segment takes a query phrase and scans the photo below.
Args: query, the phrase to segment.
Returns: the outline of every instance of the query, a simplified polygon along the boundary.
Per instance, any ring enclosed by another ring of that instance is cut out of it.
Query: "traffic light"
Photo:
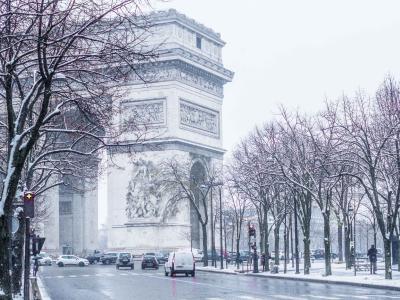
[[[254,225],[249,225],[249,229],[248,232],[250,237],[254,236],[255,238],[256,234],[256,231]]]
[[[35,193],[30,191],[28,191],[24,193],[24,207],[25,217],[28,217],[33,218],[34,216],[34,205]]]

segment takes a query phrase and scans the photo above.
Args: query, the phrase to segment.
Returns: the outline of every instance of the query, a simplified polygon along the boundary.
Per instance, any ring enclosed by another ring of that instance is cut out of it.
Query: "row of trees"
[[[275,243],[275,253],[279,253],[279,236],[280,228],[289,213],[295,214],[295,229],[299,221],[303,238],[304,260],[304,273],[310,273],[310,241],[312,213],[318,208],[323,219],[324,227],[323,239],[325,256],[325,275],[331,275],[331,223],[335,219],[340,233],[344,230],[344,235],[338,233],[339,245],[344,241],[346,263],[350,265],[350,256],[351,224],[355,215],[359,215],[370,220],[374,230],[378,229],[384,244],[385,278],[392,279],[391,241],[399,235],[400,177],[400,85],[393,78],[387,77],[374,96],[370,97],[360,92],[353,97],[344,96],[339,100],[326,103],[324,110],[314,115],[304,115],[298,112],[292,113],[281,106],[279,117],[261,127],[257,127],[234,150],[230,164],[226,167],[227,205],[233,213],[237,228],[241,228],[248,203],[254,207],[260,230],[261,252],[270,252],[268,241],[273,228]],[[298,242],[296,242],[295,251],[298,258]],[[285,231],[284,242],[288,238]]]
[[[15,251],[17,257],[12,257],[10,218],[14,212],[14,206],[23,190],[34,190],[38,195],[59,184],[70,184],[80,178],[96,177],[98,154],[102,149],[127,145],[143,140],[145,128],[136,124],[134,120],[126,120],[133,124],[115,125],[114,117],[119,111],[118,99],[123,98],[123,89],[119,88],[136,72],[138,64],[152,60],[155,55],[154,50],[145,46],[145,40],[149,35],[147,22],[143,17],[141,9],[147,0],[91,1],[4,0],[0,2],[0,177],[3,181],[0,185],[0,298],[9,299],[20,291],[20,280],[11,281],[11,274],[17,279],[21,277],[21,265],[13,261],[22,262],[22,251]],[[124,128],[132,133],[130,141],[122,143],[120,138]],[[20,249],[23,243],[18,243]]]

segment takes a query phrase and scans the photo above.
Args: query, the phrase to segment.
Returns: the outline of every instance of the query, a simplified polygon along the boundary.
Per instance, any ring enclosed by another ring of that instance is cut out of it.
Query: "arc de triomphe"
[[[178,213],[166,219],[162,218],[167,195],[157,189],[157,167],[161,161],[176,155],[187,158],[193,162],[193,171],[201,175],[203,164],[222,164],[223,157],[221,124],[222,120],[223,85],[233,79],[233,73],[223,67],[221,52],[224,44],[219,34],[199,23],[172,9],[167,11],[156,12],[149,15],[149,20],[153,25],[155,42],[164,40],[162,53],[155,62],[145,66],[145,76],[156,75],[157,80],[145,84],[134,76],[128,88],[128,95],[121,103],[121,120],[132,115],[140,115],[146,119],[147,124],[161,134],[139,149],[131,160],[124,151],[112,154],[113,164],[109,164],[107,175],[108,249],[130,249],[138,251],[184,248],[190,247],[190,239],[184,237],[191,235],[194,248],[200,248],[200,237],[198,223],[190,212],[190,205],[181,205]]]

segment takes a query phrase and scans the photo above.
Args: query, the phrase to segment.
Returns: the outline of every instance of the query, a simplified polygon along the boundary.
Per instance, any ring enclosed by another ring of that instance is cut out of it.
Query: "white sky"
[[[223,40],[228,42],[223,51],[223,58],[225,67],[235,72],[234,81],[225,86],[225,96],[223,108],[223,125],[224,147],[229,151],[255,126],[273,118],[279,104],[312,112],[322,109],[324,98],[334,99],[339,97],[344,93],[352,95],[357,89],[362,89],[369,93],[373,93],[386,75],[390,73],[400,80],[400,0],[286,0],[175,0],[163,1],[153,0],[153,8],[158,10],[172,8],[221,33]],[[99,205],[99,224],[104,223],[106,216],[106,206],[103,200]]]
[[[373,1],[365,0],[313,0],[274,0],[171,0],[166,2],[154,1],[152,6],[156,9],[174,8],[199,22],[221,33],[222,39],[227,42],[223,52],[224,66],[236,73],[233,82],[226,85],[223,112],[223,126],[224,146],[228,151],[257,124],[261,124],[273,117],[279,104],[307,111],[315,111],[321,108],[325,97],[332,99],[338,98],[344,93],[352,95],[357,89],[362,89],[369,93],[373,93],[386,75],[390,73],[400,80],[400,1],[378,0]]]

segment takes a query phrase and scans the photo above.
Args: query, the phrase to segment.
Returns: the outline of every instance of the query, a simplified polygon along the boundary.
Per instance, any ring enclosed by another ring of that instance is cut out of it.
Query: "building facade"
[[[127,151],[120,149],[108,153],[107,189],[108,233],[108,249],[131,249],[138,252],[149,250],[173,249],[193,246],[200,249],[200,230],[198,222],[189,204],[183,201],[173,213],[166,215],[165,211],[169,193],[163,189],[159,178],[160,166],[164,161],[174,157],[192,162],[194,174],[212,166],[222,165],[224,151],[222,147],[222,119],[223,85],[233,79],[233,73],[223,67],[221,51],[225,44],[218,33],[172,9],[153,13],[148,16],[153,34],[148,43],[155,45],[161,44],[157,61],[140,66],[138,74],[133,75],[125,97],[119,101],[121,115],[115,120],[122,123],[128,119],[138,115],[152,133],[150,139],[136,147],[134,155],[130,156]]]

